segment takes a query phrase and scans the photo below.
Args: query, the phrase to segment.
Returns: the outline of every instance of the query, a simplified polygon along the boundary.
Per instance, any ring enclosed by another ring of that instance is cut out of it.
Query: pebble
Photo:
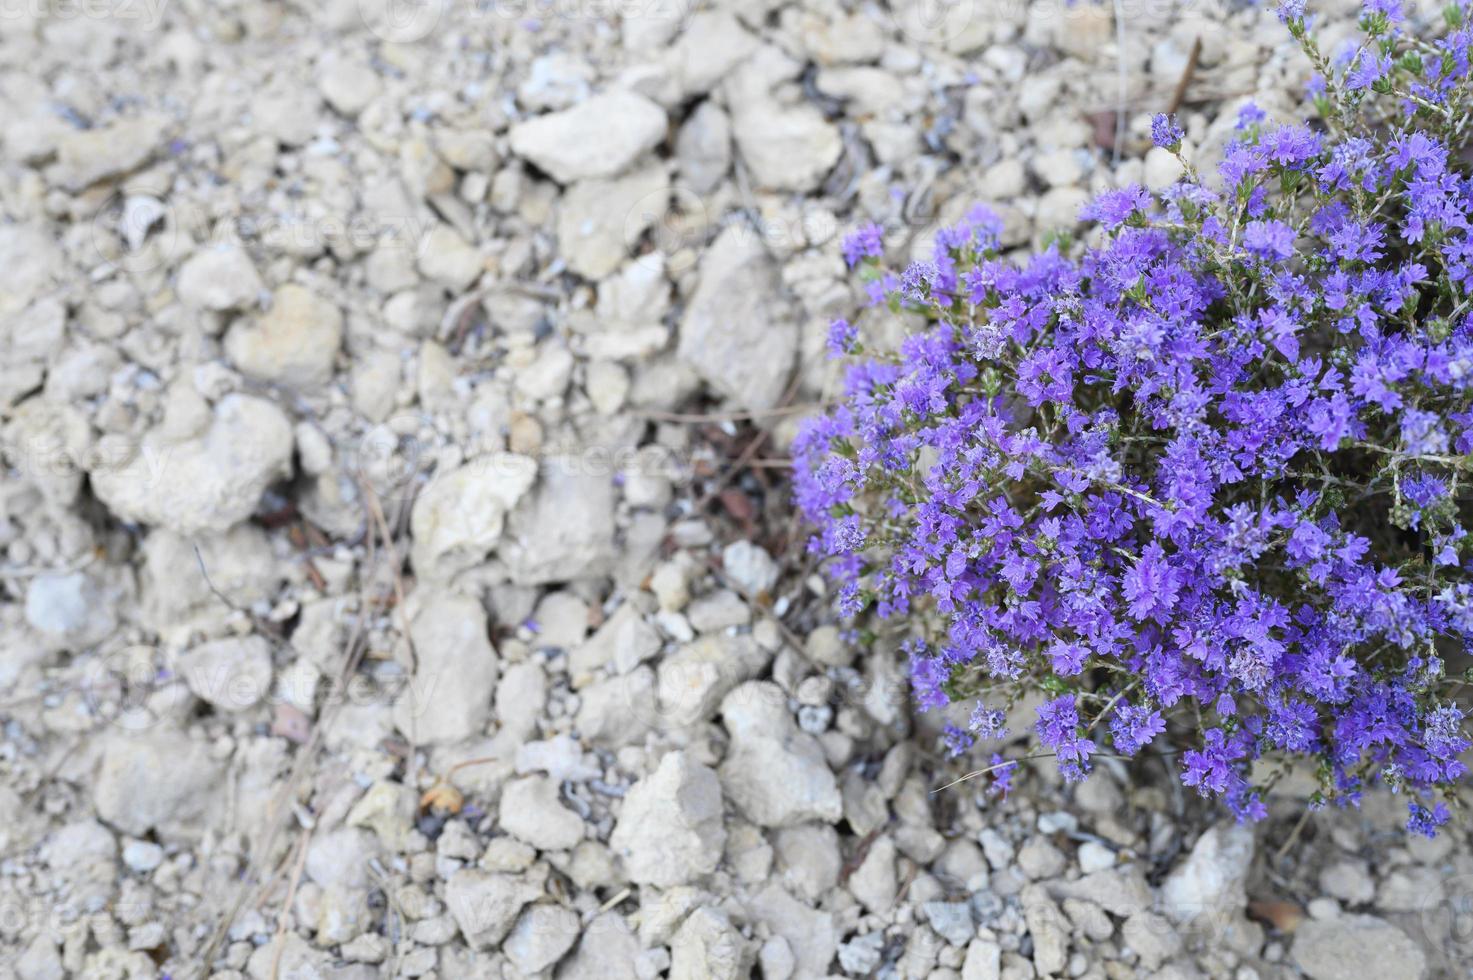
[[[275,292],[270,310],[251,323],[234,326],[226,335],[225,349],[232,362],[245,374],[265,381],[303,388],[320,386],[330,380],[343,333],[343,319],[338,307],[302,286],[287,283]]]
[[[784,106],[771,101],[752,100],[743,102],[734,114],[732,129],[735,143],[757,186],[766,190],[803,192],[815,189],[839,159],[843,147],[839,132],[816,108],[807,104]]]
[[[624,172],[637,158],[664,140],[667,123],[665,112],[657,104],[633,92],[615,91],[594,96],[569,109],[543,115],[515,124],[510,131],[511,150],[565,185],[586,178],[612,177]]]
[[[1254,852],[1254,834],[1249,825],[1234,823],[1215,825],[1203,834],[1194,845],[1188,858],[1174,869],[1162,883],[1161,906],[1166,915],[1179,924],[1201,918],[1207,922],[1216,922],[1243,909],[1247,901],[1245,883]]]
[[[782,690],[772,683],[752,681],[735,688],[722,702],[721,715],[732,742],[730,752],[718,770],[725,793],[752,822],[768,827],[790,826],[810,820],[837,822],[842,814],[842,802],[836,779],[825,761],[822,749],[815,738],[799,731],[787,709]]]
[[[725,845],[722,787],[714,771],[680,750],[667,753],[652,773],[635,783],[626,794],[609,843],[632,882],[664,888],[694,882],[715,870]]]
[[[201,822],[217,799],[221,768],[204,743],[163,728],[140,732],[114,731],[109,734],[103,748],[92,793],[98,816],[105,822],[135,837],[157,830],[163,836],[194,839],[201,833]]]
[[[437,474],[415,499],[410,524],[413,541],[411,560],[417,575],[430,580],[446,579],[481,562],[501,538],[507,515],[533,485],[539,464],[530,457],[505,452],[473,460],[455,469]]]
[[[398,730],[418,743],[454,743],[481,732],[489,719],[499,671],[499,659],[488,638],[485,612],[479,602],[465,597],[442,593],[428,599],[409,624],[416,658],[414,674],[393,705],[393,721]]]
[[[198,251],[182,264],[178,273],[176,287],[180,300],[192,308],[220,312],[247,308],[256,304],[264,293],[264,286],[250,257],[238,244],[222,243]]]
[[[581,818],[561,803],[557,783],[544,776],[534,776],[512,781],[504,788],[500,803],[499,822],[502,829],[539,850],[550,851],[570,850],[584,838],[584,824]]]
[[[477,869],[463,869],[454,873],[445,884],[445,903],[466,941],[473,949],[485,949],[500,943],[514,925],[523,907],[538,898],[541,890],[522,878],[511,875],[485,872]]]
[[[293,435],[289,419],[274,403],[251,396],[230,394],[215,406],[204,432],[179,442],[170,441],[160,429],[150,430],[125,462],[110,462],[104,452],[90,475],[93,490],[113,515],[122,521],[161,526],[185,535],[225,531],[249,517],[269,484],[290,473]]]
[[[525,909],[502,945],[502,950],[523,975],[531,976],[549,968],[562,958],[578,939],[581,929],[579,918],[576,912],[558,905],[539,903]]]
[[[669,980],[740,980],[749,976],[754,955],[750,945],[735,928],[727,915],[716,909],[705,907],[694,910],[677,931],[671,944],[671,960]]]
[[[246,711],[269,695],[273,672],[270,643],[259,635],[220,639],[202,644],[190,650],[183,658],[182,673],[189,688],[197,697],[218,709],[230,712]]]
[[[789,378],[797,348],[798,329],[793,308],[788,300],[774,265],[758,238],[735,224],[722,231],[701,261],[698,285],[680,323],[679,356],[721,394],[748,410],[771,409],[780,400]]]
[[[1328,920],[1309,920],[1295,931],[1290,956],[1311,980],[1359,980],[1366,977],[1375,977],[1379,980],[1420,980],[1427,975],[1428,966],[1425,954],[1404,932],[1382,919],[1366,915],[1350,915]]]

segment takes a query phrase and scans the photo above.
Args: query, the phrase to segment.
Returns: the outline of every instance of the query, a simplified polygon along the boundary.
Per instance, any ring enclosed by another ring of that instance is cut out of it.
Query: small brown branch
[[[1194,40],[1188,56],[1187,62],[1175,88],[1172,98],[1167,109],[1167,114],[1174,114],[1180,109],[1185,99],[1186,92],[1195,74],[1202,51],[1202,44],[1201,37],[1197,36]]]

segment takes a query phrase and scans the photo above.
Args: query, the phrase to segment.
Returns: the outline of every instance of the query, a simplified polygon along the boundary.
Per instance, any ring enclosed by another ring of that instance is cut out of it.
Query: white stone
[[[533,484],[537,471],[537,462],[530,457],[500,452],[472,460],[453,470],[437,474],[416,499],[410,521],[413,538],[411,558],[415,573],[426,580],[443,580],[480,563],[502,537],[506,516]]]
[[[183,656],[182,671],[187,685],[195,695],[220,710],[232,712],[245,710],[260,702],[270,692],[273,670],[270,643],[261,636],[246,636],[225,638],[201,644]]]
[[[749,945],[735,928],[726,914],[714,908],[702,907],[690,914],[677,932],[671,944],[671,966],[668,980],[742,980],[749,977],[753,956]]]
[[[699,282],[681,321],[678,355],[721,394],[751,411],[775,407],[787,386],[797,349],[798,331],[794,310],[775,266],[758,238],[749,230],[733,224],[721,233],[701,261]]]
[[[208,428],[197,437],[172,444],[161,430],[150,431],[124,462],[116,466],[107,451],[99,454],[98,467],[90,473],[93,490],[114,516],[124,521],[161,526],[182,534],[226,530],[251,515],[268,485],[289,473],[294,439],[290,421],[274,403],[250,396],[230,394],[217,403]]]
[[[420,240],[416,254],[418,270],[429,279],[454,290],[465,290],[473,284],[484,270],[484,261],[480,253],[456,231],[447,225],[437,225]]]
[[[559,251],[573,271],[593,280],[601,280],[615,271],[644,232],[664,217],[669,207],[670,185],[664,165],[653,165],[624,176],[581,180],[566,189],[559,203],[557,226]]]
[[[116,626],[116,618],[110,597],[94,578],[83,572],[39,575],[31,579],[27,588],[25,602],[25,616],[28,623],[51,641],[79,648],[89,646],[106,638]]]
[[[484,949],[499,943],[511,929],[522,908],[537,898],[541,890],[522,878],[506,874],[490,873],[476,869],[463,869],[453,874],[445,886],[445,902],[467,943],[474,949]]]
[[[524,975],[533,976],[553,965],[569,950],[579,937],[580,921],[576,912],[562,906],[540,903],[525,910],[502,945],[502,950]]]
[[[545,776],[531,776],[509,782],[502,792],[499,811],[500,827],[515,837],[543,851],[570,850],[585,838],[582,818],[561,803],[557,783]]]
[[[162,116],[146,114],[115,121],[92,129],[67,131],[57,144],[57,182],[68,190],[79,191],[101,180],[129,173],[146,163],[162,144],[169,122]]]
[[[777,583],[780,571],[778,565],[764,549],[750,541],[740,540],[727,545],[722,552],[722,566],[726,574],[748,598],[755,599],[772,590]]]
[[[642,947],[622,915],[615,910],[598,916],[586,927],[576,950],[561,966],[557,975],[559,980],[637,980],[636,965]]]
[[[226,334],[225,349],[230,359],[243,373],[266,381],[307,388],[317,388],[330,381],[343,331],[343,317],[337,306],[302,286],[287,283],[273,295],[271,309],[251,323],[239,323]]]
[[[511,150],[564,184],[588,178],[614,176],[624,171],[640,156],[664,139],[667,125],[665,112],[653,102],[632,92],[616,91],[595,96],[569,109],[541,116],[515,124],[510,131]]]
[[[248,254],[238,245],[226,243],[204,248],[190,257],[179,269],[176,285],[177,294],[185,304],[197,309],[224,311],[246,308],[258,302],[265,288]]]
[[[790,826],[810,820],[837,822],[842,814],[842,797],[818,740],[799,730],[787,708],[785,695],[775,683],[751,681],[736,688],[722,701],[721,715],[733,742],[727,756],[718,770],[725,793],[750,820],[759,825],[771,827]]]
[[[418,743],[453,743],[480,733],[488,722],[499,669],[499,659],[487,636],[486,612],[478,601],[461,596],[440,593],[424,603],[411,622],[410,631],[416,658],[414,676],[394,704],[393,720],[398,730]]]
[[[212,758],[207,745],[174,731],[158,729],[135,733],[118,731],[110,734],[104,744],[92,795],[100,818],[130,835],[141,836],[154,829],[167,836],[198,836],[201,821],[217,797],[221,766]]]
[[[667,753],[656,770],[635,784],[627,793],[609,844],[621,858],[631,881],[663,888],[690,883],[716,870],[727,837],[723,823],[723,803],[720,783],[714,771],[694,760],[684,750]]]
[[[1171,872],[1161,885],[1161,910],[1176,923],[1186,923],[1199,919],[1207,923],[1221,922],[1243,910],[1247,901],[1245,885],[1254,852],[1254,835],[1251,827],[1243,824],[1220,824],[1208,829],[1197,841],[1187,859]]]
[[[378,96],[382,88],[378,75],[368,64],[334,50],[328,50],[318,64],[317,86],[328,105],[341,114],[354,119]]]
[[[1367,915],[1347,915],[1329,920],[1313,920],[1302,923],[1295,932],[1291,952],[1292,958],[1311,980],[1360,980],[1373,977],[1379,980],[1420,980],[1427,975],[1428,963],[1422,948],[1397,927],[1382,919]]]
[[[556,456],[543,459],[537,488],[512,512],[500,550],[515,583],[522,585],[539,585],[605,575],[612,569],[616,553],[614,537],[615,490],[608,462],[593,454],[581,456]]]
[[[753,180],[760,189],[804,192],[815,190],[837,161],[844,147],[839,132],[815,107],[806,103],[788,107],[769,100],[759,99],[742,103],[734,108],[733,131],[737,147],[752,173]]]

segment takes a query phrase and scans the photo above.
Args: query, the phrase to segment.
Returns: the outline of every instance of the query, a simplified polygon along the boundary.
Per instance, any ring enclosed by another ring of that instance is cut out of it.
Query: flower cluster
[[[1313,805],[1354,803],[1374,784],[1408,794],[1410,829],[1428,834],[1447,820],[1467,771],[1459,757],[1469,748],[1456,671],[1473,646],[1473,514],[1465,491],[1473,475],[1473,185],[1450,148],[1465,145],[1472,113],[1467,2],[1449,8],[1444,29],[1413,31],[1394,2],[1369,0],[1361,47],[1332,61],[1320,56],[1297,3],[1279,11],[1318,69],[1319,124],[1273,124],[1247,109],[1213,181],[1200,179],[1184,157],[1185,178],[1156,197],[1135,186],[1105,192],[1081,216],[1100,225],[1099,243],[1083,251],[1059,242],[1018,262],[999,256],[997,219],[981,207],[938,236],[933,257],[894,275],[884,270],[880,230],[867,226],[845,245],[846,258],[868,282],[872,304],[920,312],[929,324],[890,353],[854,359],[839,404],[806,424],[795,444],[795,491],[836,584],[838,612],[904,633],[915,695],[923,709],[974,702],[969,729],[947,728],[952,752],[1001,735],[1005,707],[1043,693],[1034,733],[1068,780],[1085,778],[1096,755],[1131,756],[1168,740],[1183,783],[1224,802],[1241,818],[1263,817],[1267,792],[1295,760],[1312,759],[1321,783]],[[861,331],[844,321],[829,334],[834,352],[863,354]],[[1153,127],[1154,142],[1179,152],[1186,134],[1164,116]]]

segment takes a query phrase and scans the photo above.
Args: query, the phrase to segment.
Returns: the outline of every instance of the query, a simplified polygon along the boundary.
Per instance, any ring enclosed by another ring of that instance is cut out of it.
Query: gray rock
[[[91,473],[92,486],[99,498],[119,520],[165,527],[186,535],[207,531],[223,531],[248,518],[255,509],[264,490],[276,479],[289,474],[294,439],[290,422],[276,405],[259,398],[231,393],[217,404],[205,432],[181,442],[173,442],[158,428],[145,435],[140,446],[121,463],[100,452],[98,465]]]
[[[1199,838],[1187,859],[1170,873],[1161,886],[1161,910],[1177,924],[1200,920],[1206,923],[1224,921],[1242,911],[1246,905],[1246,880],[1254,852],[1254,835],[1250,826],[1234,823],[1213,826]]]
[[[675,935],[671,945],[671,964],[669,980],[738,980],[749,976],[753,958],[751,947],[735,928],[726,914],[714,908],[702,907],[690,914]]]
[[[411,622],[410,632],[417,660],[413,678],[396,700],[393,711],[394,726],[418,743],[451,743],[482,733],[489,718],[499,670],[499,659],[487,636],[486,613],[479,602],[460,596],[440,594],[425,602]]]
[[[113,732],[104,744],[93,793],[99,818],[131,835],[141,836],[154,829],[166,836],[195,837],[200,831],[200,823],[216,798],[222,767],[212,758],[207,745],[174,731],[155,730],[138,733]]]
[[[582,818],[562,804],[559,798],[558,784],[544,776],[533,776],[512,781],[504,788],[500,803],[500,826],[515,837],[541,850],[547,851],[570,850],[585,838]]]
[[[1401,930],[1380,918],[1364,915],[1348,915],[1329,920],[1311,920],[1301,924],[1296,931],[1291,949],[1291,957],[1312,980],[1360,980],[1372,977],[1382,980],[1420,980],[1427,975],[1427,959],[1422,949]]]
[[[614,176],[624,171],[640,156],[664,140],[667,123],[665,112],[653,102],[632,92],[616,91],[595,96],[569,109],[544,115],[518,123],[510,129],[511,150],[564,184],[588,178]]]
[[[211,246],[196,252],[179,269],[176,286],[179,297],[187,305],[197,309],[219,311],[242,309],[256,304],[264,291],[264,286],[249,255],[238,244],[224,243]]]
[[[717,869],[726,840],[721,787],[715,772],[681,751],[666,753],[656,770],[636,783],[627,793],[617,823],[609,840],[610,847],[620,856],[631,881],[663,888],[693,882]]]
[[[534,905],[524,911],[502,945],[502,950],[524,975],[534,975],[551,966],[561,959],[578,939],[581,925],[577,913],[562,906],[542,903]]]
[[[637,980],[636,965],[642,949],[639,942],[620,913],[611,911],[598,916],[588,924],[574,953],[562,964],[557,973],[558,980]]]
[[[772,408],[783,396],[797,351],[798,329],[793,308],[774,265],[758,237],[743,227],[731,225],[718,236],[701,261],[699,282],[681,321],[678,355],[722,395],[753,411]]]
[[[487,872],[476,869],[461,869],[450,878],[445,887],[445,902],[465,939],[473,948],[484,949],[499,943],[511,929],[523,907],[539,897],[541,889],[517,876]]]
[[[611,473],[591,457],[558,456],[544,459],[537,489],[512,512],[501,551],[516,584],[537,585],[595,577],[609,573],[615,560],[614,519],[616,496]]]
[[[182,671],[186,684],[195,695],[220,710],[233,712],[246,710],[263,700],[270,692],[273,670],[270,642],[259,636],[225,638],[205,643],[189,651],[183,658]]]
[[[416,498],[411,517],[412,546],[411,557],[416,574],[424,579],[441,581],[480,563],[502,538],[506,517],[532,486],[537,475],[537,462],[530,457],[508,453],[499,453],[474,459],[453,470],[437,474]]]
[[[722,704],[722,717],[732,738],[732,747],[718,771],[726,794],[752,822],[769,827],[790,826],[812,820],[836,823],[842,815],[842,800],[838,786],[817,739],[797,729],[781,689],[774,684],[754,681],[742,685],[727,695]]]
[[[813,106],[805,103],[789,107],[764,98],[746,100],[734,109],[733,130],[737,147],[750,169],[756,185],[763,189],[778,191],[809,191],[815,189],[839,159],[843,146],[839,131]]]
[[[343,332],[343,317],[337,306],[302,286],[287,283],[275,292],[270,310],[251,323],[236,324],[225,336],[225,350],[232,362],[245,374],[265,381],[314,390],[330,380]]]
[[[958,947],[966,947],[976,935],[977,929],[972,917],[970,905],[966,902],[951,902],[934,901],[923,904],[923,911],[935,932],[952,945]]]

